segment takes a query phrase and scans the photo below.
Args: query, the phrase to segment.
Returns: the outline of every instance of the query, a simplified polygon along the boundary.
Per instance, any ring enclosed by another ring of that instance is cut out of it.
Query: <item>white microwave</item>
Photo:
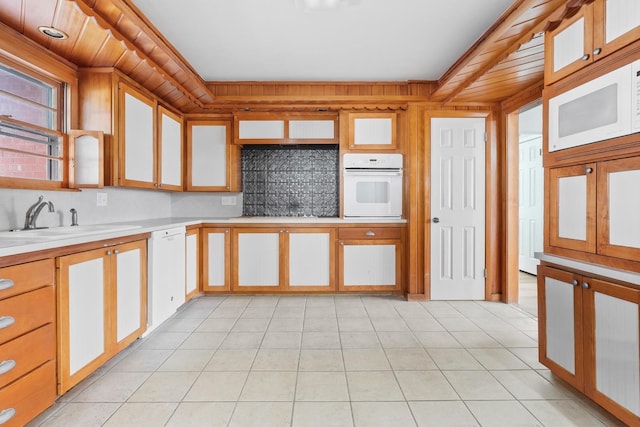
[[[640,60],[631,63],[558,95],[550,99],[548,105],[548,150],[551,152],[635,133],[640,131]]]

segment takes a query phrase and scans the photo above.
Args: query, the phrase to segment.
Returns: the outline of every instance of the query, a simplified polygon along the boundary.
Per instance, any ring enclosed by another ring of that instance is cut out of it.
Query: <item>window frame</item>
[[[33,155],[37,157],[41,157],[60,160],[60,180],[54,180],[33,179],[25,178],[0,176],[0,188],[12,188],[52,190],[69,188],[69,139],[66,133],[67,113],[67,99],[69,95],[69,83],[46,75],[38,70],[35,66],[26,66],[0,54],[0,64],[4,67],[14,70],[30,78],[34,79],[54,88],[57,92],[56,101],[52,108],[55,112],[54,129],[50,129],[20,120],[5,116],[0,116],[0,123],[4,123],[21,128],[28,133],[32,132],[36,134],[58,137],[60,142],[59,147],[62,152],[61,156]]]

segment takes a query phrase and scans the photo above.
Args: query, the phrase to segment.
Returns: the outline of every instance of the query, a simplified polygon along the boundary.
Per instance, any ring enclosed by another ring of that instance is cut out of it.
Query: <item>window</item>
[[[65,160],[63,130],[63,84],[49,79],[34,72],[0,63],[0,185],[6,187],[61,187],[65,182],[64,169]]]

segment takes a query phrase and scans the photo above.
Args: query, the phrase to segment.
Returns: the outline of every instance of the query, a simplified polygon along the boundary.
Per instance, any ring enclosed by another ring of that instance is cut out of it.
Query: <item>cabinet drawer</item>
[[[36,330],[21,336],[0,346],[0,388],[19,378],[30,371],[46,362],[54,359],[55,351],[55,329],[53,324],[48,324]]]
[[[56,388],[55,365],[53,361],[50,361],[16,381],[5,387],[0,390],[0,424],[3,427],[19,427],[23,426],[53,404],[56,397]]]
[[[27,292],[33,289],[54,284],[54,279],[55,267],[53,258],[44,260],[7,267],[0,269],[0,299]]]
[[[48,286],[43,288],[0,301],[0,343],[4,343],[41,326],[47,323],[52,323],[55,318],[55,299],[53,286]]]
[[[349,239],[397,239],[401,238],[401,228],[363,228],[340,228],[338,234],[340,240]]]

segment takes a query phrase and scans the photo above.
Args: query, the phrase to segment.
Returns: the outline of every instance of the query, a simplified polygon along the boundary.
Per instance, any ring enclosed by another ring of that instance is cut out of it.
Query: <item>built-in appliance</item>
[[[558,95],[549,100],[549,151],[555,151],[634,133],[640,131],[640,60],[631,63]]]
[[[180,226],[152,232],[148,244],[148,280],[147,329],[145,336],[175,313],[178,308],[185,302],[185,289],[186,227]]]
[[[343,214],[345,218],[402,218],[402,207],[403,159],[401,154],[370,154],[348,153],[343,156]]]

